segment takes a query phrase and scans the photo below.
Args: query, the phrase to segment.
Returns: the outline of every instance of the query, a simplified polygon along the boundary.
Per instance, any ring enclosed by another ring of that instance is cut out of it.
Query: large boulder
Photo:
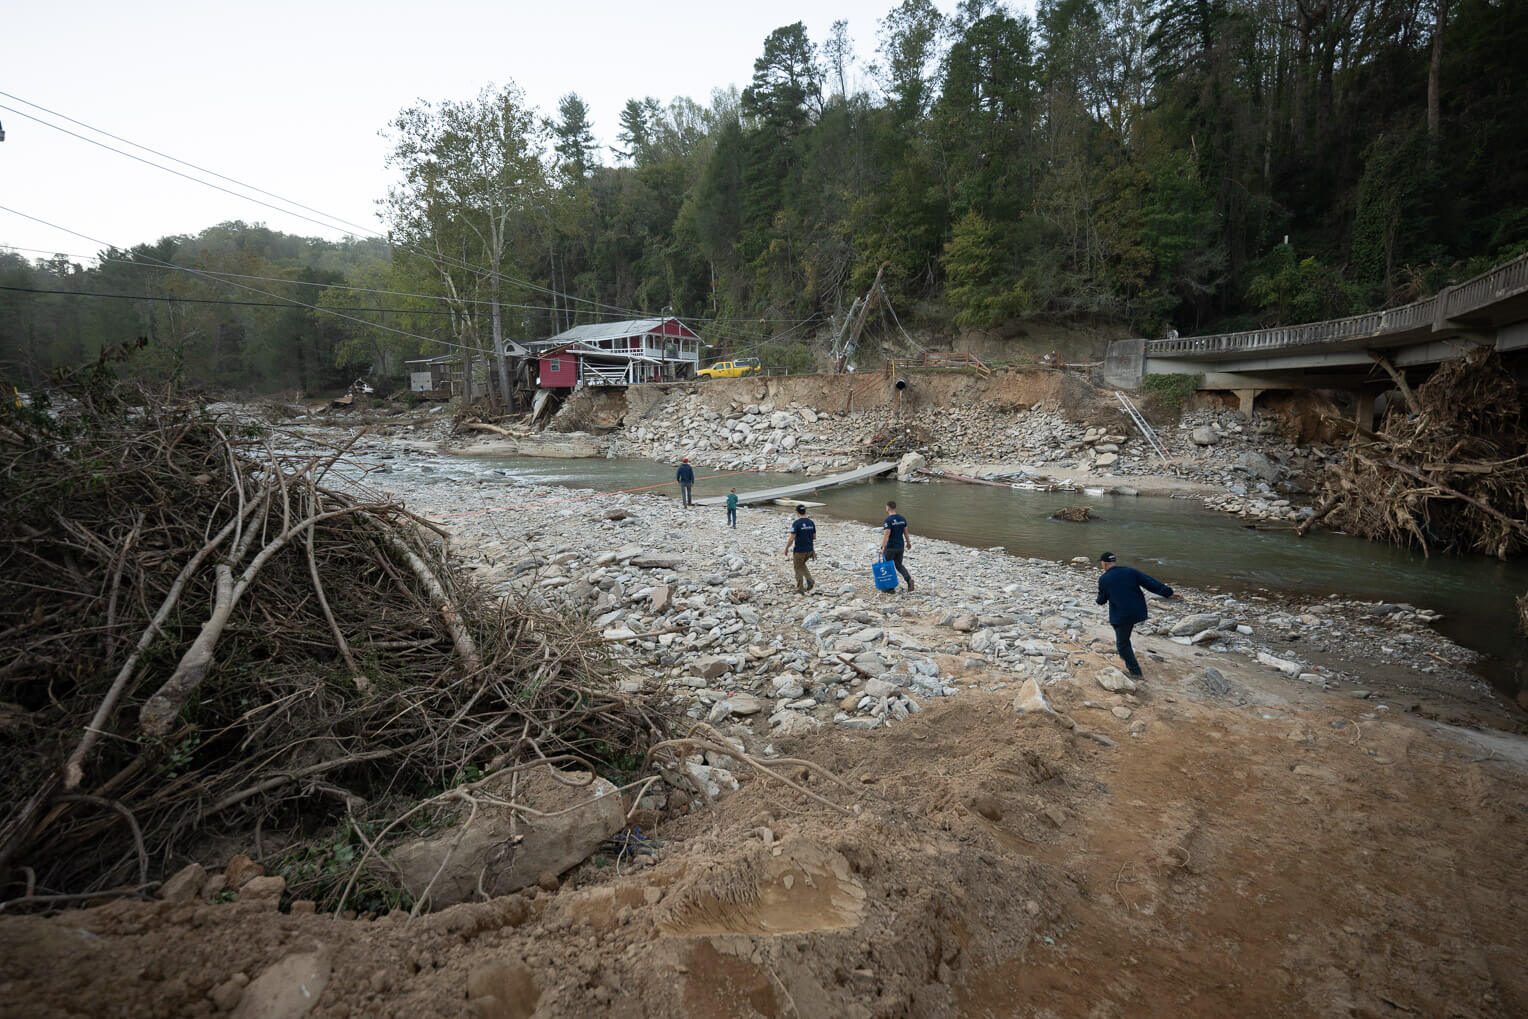
[[[1238,465],[1248,473],[1264,481],[1271,482],[1277,481],[1281,475],[1280,468],[1265,455],[1254,451],[1248,451],[1243,453],[1239,459]]]
[[[1191,432],[1190,439],[1196,446],[1210,446],[1218,444],[1222,437],[1214,427],[1206,425],[1197,427]]]
[[[897,466],[897,475],[899,480],[907,480],[917,472],[925,468],[927,463],[926,459],[922,454],[915,452],[910,452],[903,455]]]
[[[481,802],[465,833],[458,827],[468,820],[465,812],[457,824],[431,837],[408,842],[394,851],[390,858],[402,886],[417,899],[435,879],[428,895],[432,909],[476,899],[479,885],[488,896],[501,895],[535,884],[543,873],[560,874],[591,856],[604,841],[625,827],[625,805],[614,784],[582,772],[564,772],[545,765],[519,774],[512,789],[510,776],[488,780],[481,788],[486,795],[513,801],[538,813],[515,818],[511,810]]]

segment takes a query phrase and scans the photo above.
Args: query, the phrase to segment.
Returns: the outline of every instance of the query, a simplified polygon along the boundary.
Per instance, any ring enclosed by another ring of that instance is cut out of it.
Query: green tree
[[[554,141],[554,148],[561,160],[561,169],[573,181],[583,180],[599,162],[589,107],[577,93],[570,92],[561,98],[558,105],[558,117],[551,125]]]
[[[986,327],[1023,314],[1030,306],[1029,296],[1022,284],[1015,280],[1011,267],[1007,264],[998,235],[990,223],[974,210],[966,213],[955,225],[942,259],[947,281],[946,297],[956,313],[955,321],[962,325]]]

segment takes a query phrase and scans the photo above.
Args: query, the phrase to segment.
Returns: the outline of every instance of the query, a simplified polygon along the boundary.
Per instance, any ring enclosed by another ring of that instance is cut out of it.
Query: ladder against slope
[[[1141,414],[1139,410],[1124,392],[1116,390],[1115,394],[1122,407],[1135,425],[1158,458],[1164,462],[1168,460],[1167,452],[1155,432]]]

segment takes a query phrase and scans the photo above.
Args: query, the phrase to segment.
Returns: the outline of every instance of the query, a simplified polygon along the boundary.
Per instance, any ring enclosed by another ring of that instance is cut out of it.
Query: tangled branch
[[[212,418],[191,402],[122,390],[93,376],[56,409],[0,408],[0,640],[10,653],[0,663],[0,700],[14,707],[0,738],[7,765],[0,787],[0,898],[74,902],[112,889],[139,888],[182,862],[202,836],[284,827],[297,837],[328,825],[380,823],[483,772],[564,756],[620,774],[668,732],[663,714],[642,699],[618,694],[611,650],[587,619],[528,603],[487,597],[453,567],[440,529],[361,487],[344,450],[278,449],[268,435]]]

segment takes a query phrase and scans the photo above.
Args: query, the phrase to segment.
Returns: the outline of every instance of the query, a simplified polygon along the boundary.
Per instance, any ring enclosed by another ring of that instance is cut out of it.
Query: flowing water
[[[1316,533],[1302,539],[1286,531],[1255,531],[1230,516],[1206,510],[1191,500],[1033,492],[956,483],[912,484],[882,480],[827,490],[810,498],[825,505],[813,514],[879,524],[889,498],[909,520],[915,546],[908,563],[916,575],[916,536],[923,535],[981,548],[1000,547],[1013,554],[1061,560],[1111,550],[1171,584],[1239,591],[1266,589],[1323,599],[1330,594],[1373,601],[1404,602],[1445,614],[1437,629],[1452,640],[1490,656],[1481,671],[1509,696],[1528,681],[1528,640],[1518,632],[1514,597],[1528,591],[1528,561],[1506,563],[1481,557],[1434,557],[1331,533]],[[607,491],[650,490],[676,496],[672,465],[639,460],[508,458],[441,458],[420,462],[402,458],[391,467],[399,473],[418,470],[439,481],[488,477]],[[697,468],[696,497],[779,486],[781,474],[723,473]],[[1086,525],[1052,521],[1049,514],[1069,505],[1089,505],[1095,518]],[[754,514],[768,515],[784,537],[787,510],[766,506],[741,509],[740,527]],[[719,507],[694,510],[723,514]],[[867,563],[875,552],[867,543]]]

